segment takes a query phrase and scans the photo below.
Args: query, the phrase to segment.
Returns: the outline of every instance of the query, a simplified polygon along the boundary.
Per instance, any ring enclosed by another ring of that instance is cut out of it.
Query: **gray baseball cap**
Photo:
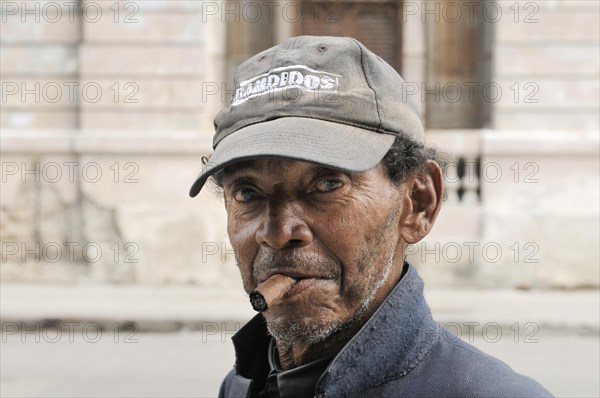
[[[377,165],[386,154],[398,134],[403,133],[420,142],[424,139],[423,128],[415,104],[409,100],[405,82],[393,68],[355,39],[347,37],[302,36],[291,38],[250,58],[237,68],[234,79],[235,91],[228,106],[219,112],[214,121],[216,132],[213,139],[213,154],[205,163],[201,173],[190,189],[190,196],[195,197],[211,175],[236,162],[265,157],[281,157],[314,163],[351,172],[367,171]]]

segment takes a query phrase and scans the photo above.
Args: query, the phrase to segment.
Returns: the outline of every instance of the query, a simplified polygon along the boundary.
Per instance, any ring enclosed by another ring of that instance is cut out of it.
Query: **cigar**
[[[265,311],[279,300],[283,299],[297,281],[290,277],[280,274],[276,274],[259,284],[255,290],[250,293],[250,301],[252,306],[255,311],[261,312]]]

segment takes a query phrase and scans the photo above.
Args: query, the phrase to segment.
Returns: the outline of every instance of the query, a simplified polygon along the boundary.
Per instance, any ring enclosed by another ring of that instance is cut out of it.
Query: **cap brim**
[[[395,140],[395,135],[382,133],[353,126],[316,119],[300,117],[284,117],[247,126],[223,138],[218,144],[213,154],[203,167],[203,170],[190,189],[189,195],[195,198],[211,175],[230,165],[241,161],[266,157],[279,157],[320,164],[333,168],[353,172],[362,172],[375,167],[385,155]]]

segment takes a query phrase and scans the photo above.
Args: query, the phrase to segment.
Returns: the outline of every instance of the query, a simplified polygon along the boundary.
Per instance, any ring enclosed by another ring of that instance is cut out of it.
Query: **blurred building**
[[[231,96],[233,68],[248,57],[291,36],[302,34],[354,36],[395,67],[408,83],[422,111],[428,141],[455,156],[447,171],[447,199],[431,236],[411,249],[410,259],[419,266],[429,285],[535,288],[599,286],[599,78],[600,62],[599,3],[595,1],[347,1],[338,3],[311,1],[0,1],[1,39],[0,43],[2,192],[1,197],[2,282],[51,282],[184,283],[233,286],[240,283],[225,228],[225,212],[219,199],[209,189],[193,200],[186,193],[202,166],[201,157],[211,154],[212,118]]]

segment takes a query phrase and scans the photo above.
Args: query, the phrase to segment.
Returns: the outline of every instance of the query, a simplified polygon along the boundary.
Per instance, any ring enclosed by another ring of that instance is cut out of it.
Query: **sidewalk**
[[[174,331],[183,329],[200,330],[205,327],[207,322],[238,322],[242,324],[255,314],[241,288],[226,290],[188,286],[137,286],[91,285],[69,286],[50,285],[0,284],[0,317],[3,323],[12,322],[24,322],[28,324],[52,321],[95,322],[106,325],[117,323],[135,322],[141,331]],[[451,289],[433,289],[426,289],[425,295],[436,321],[447,325],[453,323],[479,328],[487,324],[497,323],[504,328],[519,323],[521,331],[525,324],[533,322],[546,330],[556,330],[597,335],[600,331],[600,296],[598,291],[591,290],[573,291],[534,291]]]

